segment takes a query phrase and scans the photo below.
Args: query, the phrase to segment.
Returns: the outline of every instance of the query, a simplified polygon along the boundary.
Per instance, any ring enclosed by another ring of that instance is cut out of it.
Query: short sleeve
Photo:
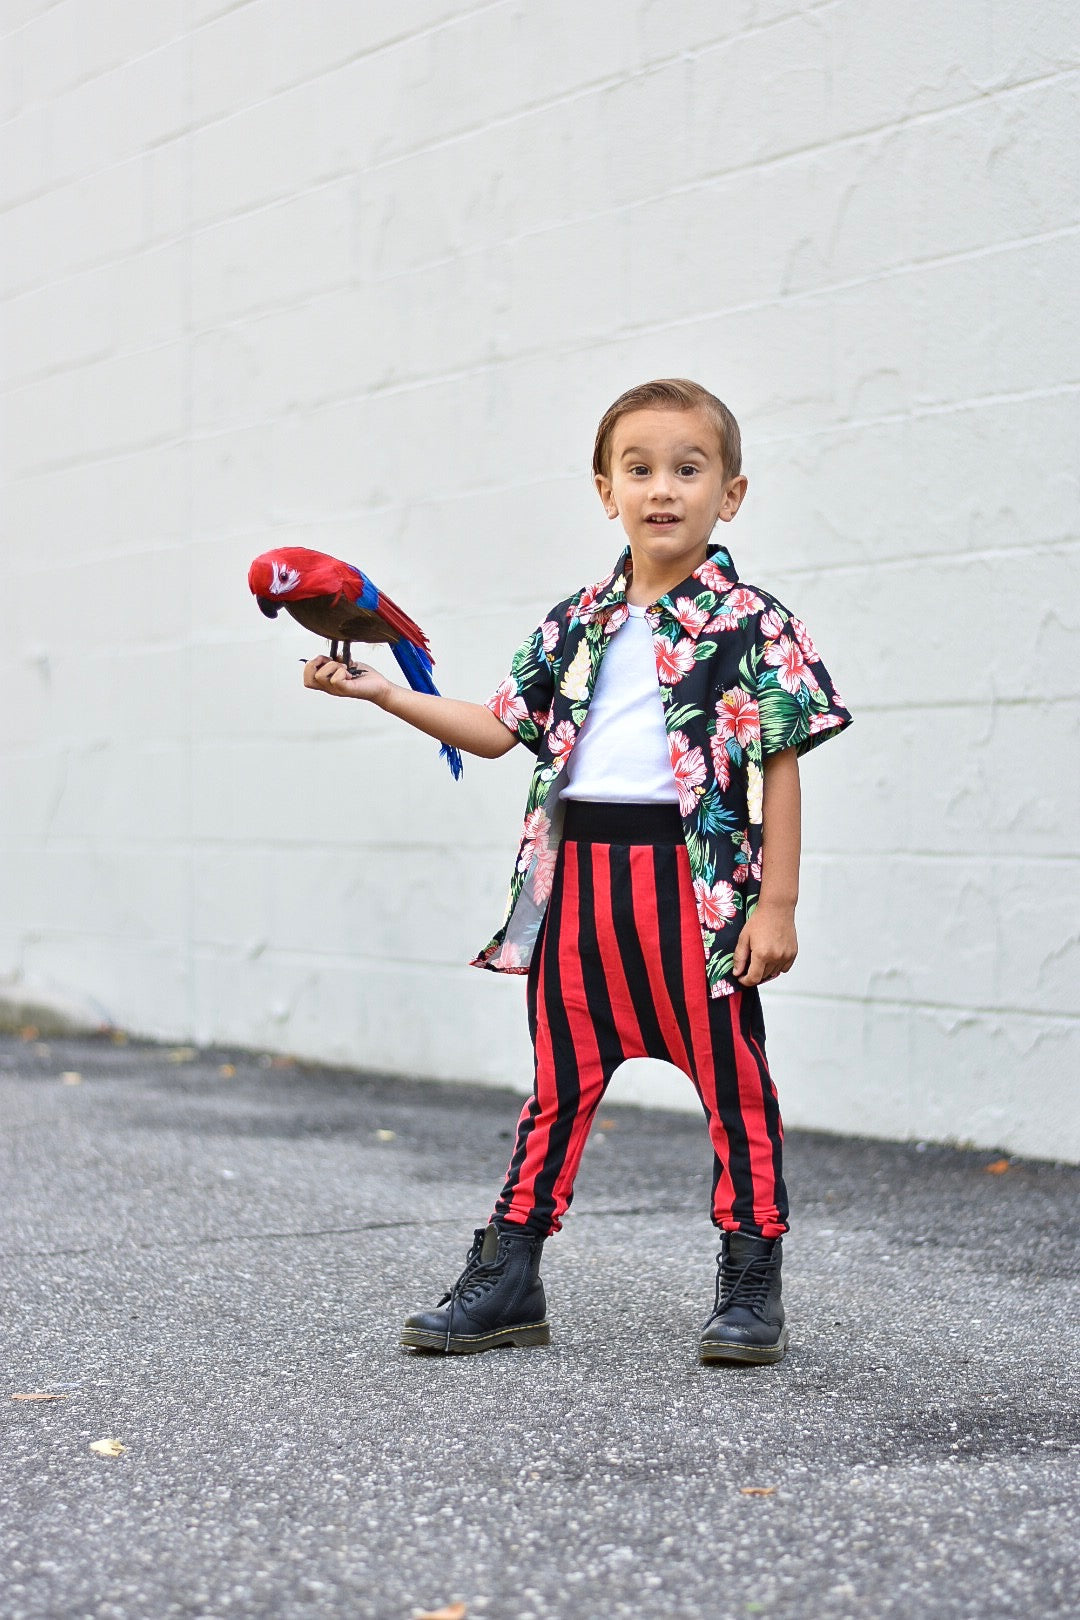
[[[794,747],[800,756],[853,723],[806,627],[787,610],[774,603],[760,618],[755,656],[757,671],[757,694],[763,756]]]
[[[549,617],[525,640],[514,655],[508,676],[487,701],[487,706],[496,716],[533,754],[537,753],[548,718],[554,692],[554,669],[557,649],[561,634],[558,620]]]

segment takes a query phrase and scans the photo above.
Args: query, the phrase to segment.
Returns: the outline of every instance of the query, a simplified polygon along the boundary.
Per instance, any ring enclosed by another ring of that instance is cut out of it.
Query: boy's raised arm
[[[514,746],[517,737],[486,706],[416,691],[392,682],[377,669],[354,662],[351,668],[359,673],[351,674],[346,666],[325,656],[319,656],[309,661],[304,668],[304,686],[335,696],[354,698],[370,702],[440,742],[484,758],[499,758]]]

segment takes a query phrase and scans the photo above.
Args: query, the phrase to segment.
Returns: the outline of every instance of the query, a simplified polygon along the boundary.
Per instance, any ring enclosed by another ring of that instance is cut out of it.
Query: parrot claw
[[[366,672],[364,669],[357,666],[350,662],[346,667],[348,675],[353,678],[358,678],[363,676]]]

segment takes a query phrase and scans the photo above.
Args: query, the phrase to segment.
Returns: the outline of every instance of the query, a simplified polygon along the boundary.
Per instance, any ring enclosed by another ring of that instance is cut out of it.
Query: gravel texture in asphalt
[[[399,1349],[400,1321],[451,1283],[500,1182],[520,1101],[508,1093],[337,1072],[253,1056],[94,1041],[0,1039],[4,1467],[0,1506],[0,1614],[7,1620],[222,1620],[235,1616],[395,1620],[464,1603],[468,1620],[557,1620],[913,1617],[1062,1616],[1080,1613],[1075,1213],[1080,1171],[956,1150],[791,1133],[786,1161],[795,1217],[784,1260],[792,1349],[778,1368],[700,1367],[696,1335],[711,1306],[716,1238],[708,1222],[709,1158],[705,1125],[691,1117],[605,1104],[585,1155],[573,1212],[543,1258],[554,1337],[550,1348],[441,1359]],[[113,1457],[89,1449],[109,1437],[126,1448]]]

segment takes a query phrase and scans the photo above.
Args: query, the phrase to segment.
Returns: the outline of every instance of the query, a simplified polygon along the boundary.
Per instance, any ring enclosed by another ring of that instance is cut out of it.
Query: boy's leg
[[[783,1131],[778,1101],[765,1054],[765,1031],[758,989],[748,988],[709,1002],[708,1048],[694,1077],[706,1112],[714,1154],[712,1216],[720,1229],[773,1239],[788,1231],[788,1200],[782,1172]]]
[[[715,1225],[724,1230],[775,1239],[787,1230],[788,1201],[782,1173],[782,1125],[776,1092],[765,1056],[765,1030],[757,988],[738,990],[729,996],[710,997],[688,858],[680,849],[676,893],[670,898],[664,925],[669,936],[678,931],[678,947],[671,940],[664,954],[669,965],[666,981],[683,1039],[685,1058],[673,1049],[670,1060],[691,1077],[705,1111],[713,1152],[712,1217]]]
[[[782,1127],[776,1094],[765,1055],[765,1035],[760,1000],[755,987],[717,998],[709,997],[688,858],[679,850],[679,876],[665,926],[680,931],[680,967],[666,975],[674,1011],[684,1035],[688,1061],[680,1063],[693,1079],[706,1113],[714,1157],[712,1216],[722,1233],[714,1308],[703,1330],[700,1351],[702,1361],[777,1362],[785,1353],[787,1337],[781,1294],[782,1235],[787,1229],[788,1201],[782,1173]]]
[[[545,1237],[557,1228],[572,1196],[573,1183],[593,1116],[612,1073],[624,1056],[637,1055],[636,1047],[623,1051],[602,966],[605,946],[610,954],[609,903],[600,896],[598,917],[594,908],[595,876],[592,846],[563,842],[542,935],[538,941],[529,978],[529,1012],[536,1057],[534,1094],[521,1113],[517,1142],[503,1190],[488,1229],[478,1229],[462,1275],[434,1309],[413,1314],[405,1323],[401,1342],[414,1349],[461,1354],[509,1345],[547,1344],[546,1297],[538,1270]]]
[[[574,1182],[591,1124],[611,1077],[625,1057],[639,1053],[639,1036],[625,1043],[628,1001],[611,975],[617,966],[608,878],[608,846],[563,841],[543,931],[535,953],[528,986],[529,1020],[535,1055],[533,1094],[523,1107],[504,1185],[492,1217],[502,1227],[522,1227],[543,1238],[557,1230],[573,1196]]]

